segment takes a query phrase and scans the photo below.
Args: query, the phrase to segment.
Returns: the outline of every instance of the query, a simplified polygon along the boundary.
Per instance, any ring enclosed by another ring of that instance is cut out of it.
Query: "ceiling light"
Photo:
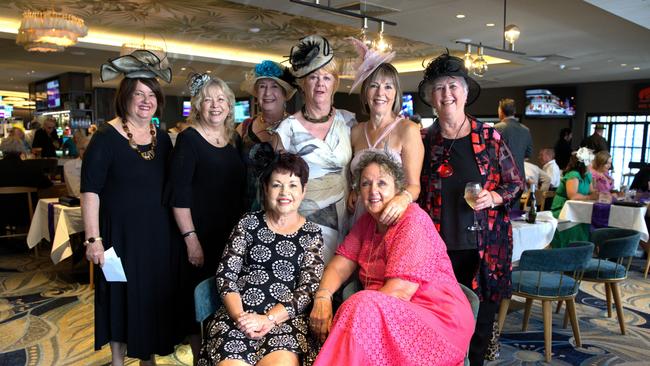
[[[634,67],[633,70],[640,70],[640,67]]]
[[[372,47],[381,52],[386,52],[391,51],[392,47],[389,42],[385,40],[384,35],[384,22],[380,22],[380,29],[378,34],[378,38],[372,43]]]
[[[65,47],[74,46],[77,42],[79,37],[83,37],[87,35],[88,28],[86,27],[83,19],[70,14],[62,13],[51,10],[45,11],[25,11],[22,16],[20,27],[17,34],[16,43],[23,46],[27,51],[46,52],[58,52],[63,51]]]
[[[456,18],[461,19],[465,18],[466,16],[463,14],[458,14],[457,13]]]
[[[465,45],[466,47],[464,57],[463,57],[465,68],[470,72],[473,65],[473,59],[471,53],[471,45],[467,44]]]
[[[517,25],[511,24],[505,27],[504,35],[504,39],[509,43],[509,50],[514,51],[514,44],[518,39],[520,35],[520,29],[516,26]]]
[[[621,67],[625,67],[628,65],[625,63],[621,63],[620,65]]]
[[[252,27],[247,30],[251,33],[256,33],[260,32],[261,29],[257,27]]]
[[[357,39],[364,43],[367,47],[371,47],[372,45],[372,41],[368,36],[368,30],[367,32],[368,26],[368,18],[364,17],[362,20],[362,24]]]
[[[495,25],[495,23],[486,23],[486,26],[489,27],[494,27]]]
[[[207,70],[206,73],[210,74],[212,71],[211,70]]]
[[[181,71],[185,71],[186,69],[186,67],[181,67]]]
[[[483,77],[485,73],[486,73],[488,69],[488,65],[486,61],[483,56],[483,47],[479,45],[478,52],[478,57],[473,61],[471,72],[475,75],[479,77]]]

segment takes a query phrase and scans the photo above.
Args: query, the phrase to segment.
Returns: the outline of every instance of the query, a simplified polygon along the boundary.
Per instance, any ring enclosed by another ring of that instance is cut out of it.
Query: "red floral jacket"
[[[482,301],[496,302],[511,296],[512,249],[512,229],[508,213],[512,202],[524,187],[524,182],[517,168],[511,152],[496,130],[469,116],[471,123],[471,141],[477,166],[482,177],[482,182],[485,189],[497,192],[504,199],[504,204],[491,209],[487,209],[481,220],[484,226],[487,219],[487,229],[481,232],[478,239],[478,248],[480,260],[479,268],[472,283],[472,287]],[[443,140],[438,123],[434,123],[429,129],[424,139],[425,155],[421,178],[422,192],[419,197],[418,203],[431,217],[437,229],[440,230],[441,215],[445,214],[441,204],[441,179],[437,171],[444,151]]]

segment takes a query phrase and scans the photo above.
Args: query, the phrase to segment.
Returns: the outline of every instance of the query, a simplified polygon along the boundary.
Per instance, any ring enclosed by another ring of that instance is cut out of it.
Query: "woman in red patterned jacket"
[[[511,296],[512,230],[507,213],[518,192],[523,189],[523,180],[508,148],[496,130],[478,121],[465,113],[465,107],[476,100],[480,92],[480,86],[468,75],[462,59],[444,53],[429,63],[419,86],[419,96],[433,108],[439,119],[430,128],[425,138],[425,155],[421,178],[422,191],[419,201],[422,208],[430,215],[446,244],[457,281],[475,290],[481,300],[476,327],[470,346],[469,357],[472,366],[483,364],[483,358],[491,332],[495,314],[500,300]],[[470,182],[478,183],[473,210],[464,199],[465,185]]]

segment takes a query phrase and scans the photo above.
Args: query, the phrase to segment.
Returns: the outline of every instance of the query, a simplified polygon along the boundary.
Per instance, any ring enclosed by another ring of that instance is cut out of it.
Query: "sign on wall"
[[[636,86],[635,101],[635,106],[637,110],[650,110],[650,84],[639,84]]]

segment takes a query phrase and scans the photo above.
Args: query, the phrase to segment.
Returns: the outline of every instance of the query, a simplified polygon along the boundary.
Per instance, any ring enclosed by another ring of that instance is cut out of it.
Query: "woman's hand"
[[[314,299],[314,303],[312,311],[310,315],[310,327],[312,332],[321,343],[324,343],[330,330],[333,316],[331,299],[319,296]]]
[[[347,208],[350,213],[354,213],[355,211],[356,206],[356,202],[358,198],[357,192],[353,190],[349,193],[347,201]]]
[[[188,261],[194,266],[198,267],[202,267],[204,263],[204,256],[202,248],[197,235],[190,235],[184,239],[187,247],[187,251]]]
[[[503,198],[496,192],[483,189],[478,195],[475,203],[474,210],[477,211],[483,210],[488,208],[492,208],[503,203]]]
[[[104,262],[104,248],[101,239],[99,239],[92,243],[89,243],[86,247],[86,257],[88,261],[98,265],[103,266]]]
[[[264,315],[253,313],[244,313],[239,316],[236,322],[238,328],[244,335],[250,339],[258,340],[264,336],[276,325]]]
[[[407,208],[411,201],[410,195],[406,194],[402,192],[402,193],[395,195],[388,203],[382,212],[381,216],[379,218],[379,222],[384,225],[391,225],[395,223],[402,215]]]

